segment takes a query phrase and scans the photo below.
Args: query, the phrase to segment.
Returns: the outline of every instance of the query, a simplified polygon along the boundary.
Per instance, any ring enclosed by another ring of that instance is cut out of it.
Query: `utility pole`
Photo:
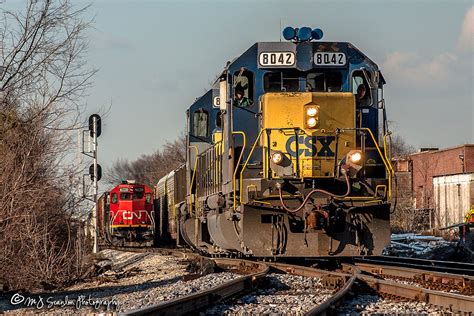
[[[101,118],[98,114],[94,114],[89,117],[89,130],[83,130],[82,153],[92,158],[93,162],[89,169],[89,174],[83,175],[83,197],[93,202],[94,206],[92,210],[93,234],[93,253],[97,253],[99,251],[98,246],[98,233],[97,229],[98,225],[97,218],[98,183],[102,175],[102,169],[98,162],[98,143],[97,139],[101,134]],[[89,190],[86,190],[85,179],[84,181],[85,176],[90,176],[92,183],[92,196],[87,194]],[[85,150],[85,138],[84,136],[85,132],[89,132],[89,141],[92,140],[92,150]]]

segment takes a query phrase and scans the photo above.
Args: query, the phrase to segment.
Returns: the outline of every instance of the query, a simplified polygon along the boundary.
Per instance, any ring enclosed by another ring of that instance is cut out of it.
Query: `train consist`
[[[383,93],[385,81],[377,65],[352,44],[345,42],[323,42],[320,29],[286,27],[282,34],[289,42],[258,42],[228,64],[211,89],[192,104],[186,112],[187,154],[186,163],[159,180],[155,189],[155,242],[171,241],[210,254],[229,254],[264,257],[297,257],[379,255],[390,239],[390,207],[393,171],[387,151],[389,135]],[[113,220],[111,236],[124,236],[129,233],[120,231],[121,216]]]
[[[103,193],[98,199],[97,208],[97,221],[98,237],[102,244],[121,246],[151,246],[154,242],[154,237],[155,227],[153,205],[153,190],[147,186],[142,184],[138,184],[133,181],[124,181],[108,192]]]

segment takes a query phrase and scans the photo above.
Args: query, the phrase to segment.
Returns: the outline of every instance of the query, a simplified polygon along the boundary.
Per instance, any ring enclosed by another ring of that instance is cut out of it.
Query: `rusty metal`
[[[374,289],[380,293],[397,297],[424,302],[433,305],[448,309],[454,312],[471,313],[474,309],[474,297],[463,295],[445,292],[426,289],[415,285],[408,285],[395,281],[391,281],[376,279],[376,278],[364,275],[358,275],[358,278],[362,280]]]
[[[307,223],[307,228],[310,229],[316,229],[317,227],[317,215],[315,211],[311,211],[307,213],[306,221]]]
[[[429,289],[446,291],[450,291],[454,290],[467,295],[474,295],[474,277],[470,276],[431,271],[417,269],[388,266],[382,266],[364,263],[357,263],[356,265],[363,271],[377,275],[384,278],[394,279],[404,281],[409,281],[420,284],[423,287]]]
[[[474,311],[474,297],[470,296],[446,292],[452,290],[456,290],[462,293],[472,295],[472,290],[474,283],[474,277],[470,276],[417,269],[403,267],[389,266],[365,263],[356,263],[357,267],[362,271],[375,275],[375,277],[365,274],[359,274],[357,278],[366,283],[382,295],[386,296],[419,301],[444,308],[456,312],[469,313]],[[404,284],[399,281],[407,281],[415,284]],[[391,279],[387,280],[380,279],[380,277]]]

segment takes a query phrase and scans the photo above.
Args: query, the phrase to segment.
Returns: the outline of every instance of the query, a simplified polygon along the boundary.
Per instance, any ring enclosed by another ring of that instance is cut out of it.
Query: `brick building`
[[[398,191],[402,198],[410,198],[415,209],[424,210],[431,209],[433,223],[440,228],[462,221],[463,216],[474,202],[474,144],[467,144],[441,150],[433,149],[424,150],[409,156],[405,159],[395,161],[398,181]]]

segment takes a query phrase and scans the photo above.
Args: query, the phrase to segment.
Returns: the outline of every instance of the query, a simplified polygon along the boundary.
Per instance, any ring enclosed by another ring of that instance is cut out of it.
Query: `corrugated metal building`
[[[434,177],[433,179],[434,195],[436,208],[437,220],[437,225],[444,227],[462,222],[467,211],[474,202],[474,173],[468,173],[466,174],[462,174]]]

